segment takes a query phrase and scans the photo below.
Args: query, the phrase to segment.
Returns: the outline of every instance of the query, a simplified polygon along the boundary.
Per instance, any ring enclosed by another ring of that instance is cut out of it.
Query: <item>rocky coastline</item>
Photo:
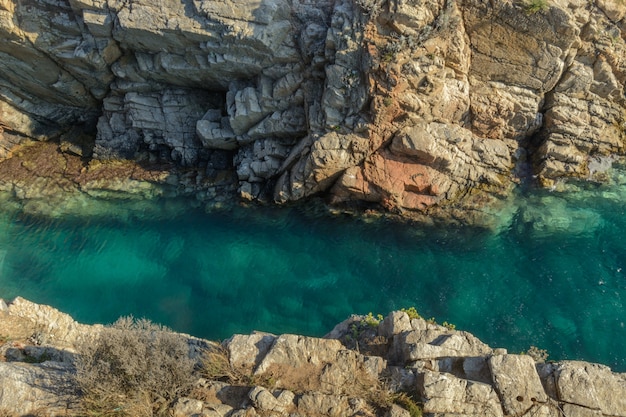
[[[493,226],[519,184],[564,191],[573,182],[610,182],[613,163],[623,163],[626,149],[626,5],[623,0],[264,0],[252,1],[218,0],[0,0],[0,201],[4,209],[45,216],[108,215],[120,200],[143,211],[145,201],[191,199],[197,206],[217,207],[240,202],[285,205],[321,198],[334,210],[383,214],[424,223]],[[578,361],[545,362],[541,354],[516,354],[488,346],[468,333],[422,319],[411,312],[395,311],[383,319],[353,315],[322,338],[261,333],[233,336],[220,344],[182,334],[192,359],[200,366],[202,352],[216,350],[227,359],[227,374],[194,373],[194,388],[171,400],[163,412],[176,417],[207,416],[464,416],[626,417],[626,377],[602,365]],[[18,298],[8,303],[0,301],[0,416],[87,416],[75,378],[78,342],[99,335],[106,327],[83,325],[55,309]],[[588,223],[573,217],[564,227],[590,228]],[[546,214],[525,211],[531,222]],[[133,415],[115,407],[108,415]]]
[[[490,347],[469,333],[419,317],[414,309],[391,312],[387,317],[353,316],[340,323],[323,338],[287,334],[279,335],[257,332],[247,335],[234,335],[220,344],[184,335],[176,335],[184,340],[190,358],[197,360],[202,351],[220,352],[209,357],[213,364],[222,356],[226,368],[215,365],[212,373],[194,376],[192,388],[171,400],[161,414],[179,417],[216,416],[417,416],[540,416],[553,417],[591,416],[626,417],[626,374],[613,373],[607,366],[579,361],[545,362],[545,353],[535,348],[524,354],[507,353],[506,349]],[[75,384],[77,348],[84,339],[92,340],[106,328],[101,325],[84,325],[76,322],[68,315],[48,306],[36,304],[18,297],[9,303],[0,302],[0,333],[2,340],[0,351],[0,412],[8,416],[64,416],[91,415],[81,402],[81,388]],[[122,410],[109,410],[110,415],[130,415]],[[133,346],[123,345],[118,349],[134,352]]]
[[[428,223],[488,224],[519,183],[558,189],[571,180],[605,181],[612,163],[623,156],[626,125],[626,7],[621,0],[440,0],[425,2],[402,0],[265,0],[253,2],[186,0],[181,2],[130,0],[1,0],[0,9],[0,189],[30,212],[52,215],[75,211],[89,199],[150,198],[157,196],[190,196],[208,205],[242,201],[284,204],[322,197],[334,208],[387,213]]]

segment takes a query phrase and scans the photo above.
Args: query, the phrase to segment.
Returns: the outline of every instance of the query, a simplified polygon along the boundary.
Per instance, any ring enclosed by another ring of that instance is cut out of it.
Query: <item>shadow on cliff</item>
[[[39,410],[46,409],[67,410],[73,408],[76,404],[79,393],[73,377],[74,371],[74,354],[68,351],[48,346],[37,346],[30,345],[22,347],[10,347],[5,351],[6,365],[14,369],[10,372],[19,374],[18,379],[40,393],[36,394],[38,406],[36,411],[20,415],[20,417],[40,417]]]

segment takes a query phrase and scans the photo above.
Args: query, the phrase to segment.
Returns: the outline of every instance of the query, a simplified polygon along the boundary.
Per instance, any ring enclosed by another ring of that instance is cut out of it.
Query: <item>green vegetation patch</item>
[[[534,14],[538,12],[546,11],[549,7],[549,5],[548,0],[526,0],[524,5],[525,9],[528,14]]]

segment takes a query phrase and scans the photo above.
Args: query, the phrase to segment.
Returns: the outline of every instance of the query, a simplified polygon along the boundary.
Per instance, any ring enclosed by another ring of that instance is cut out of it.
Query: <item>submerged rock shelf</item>
[[[607,366],[579,361],[544,362],[545,358],[541,351],[534,349],[525,354],[510,354],[504,349],[493,349],[469,333],[419,318],[414,310],[392,312],[384,319],[371,316],[352,316],[339,324],[323,338],[283,334],[253,333],[249,335],[234,335],[220,344],[182,335],[192,357],[207,369],[205,353],[213,365],[211,372],[199,373],[192,388],[169,400],[161,412],[178,417],[276,415],[303,416],[414,416],[422,413],[427,416],[564,416],[586,415],[618,417],[626,416],[626,374],[613,373]],[[18,297],[9,304],[0,301],[0,332],[2,339],[0,370],[0,410],[11,415],[83,415],[85,406],[75,379],[76,346],[84,339],[95,340],[104,328],[79,324],[66,314],[45,305],[38,305]],[[135,351],[131,346],[118,346],[122,350]]]
[[[83,323],[107,323],[126,313],[149,318],[180,331],[209,339],[223,339],[234,333],[263,329],[276,333],[302,333],[319,337],[352,312],[386,312],[417,304],[428,317],[451,321],[491,344],[519,352],[534,344],[549,351],[552,359],[578,359],[603,363],[623,373],[626,369],[623,311],[626,288],[624,193],[624,171],[611,171],[613,187],[582,182],[571,192],[532,192],[519,189],[520,196],[508,202],[506,214],[501,212],[493,232],[474,228],[428,228],[385,220],[341,215],[330,216],[311,207],[229,207],[207,213],[196,199],[95,197],[83,193],[83,198],[58,209],[58,219],[27,211],[28,203],[7,197],[2,209],[14,204],[16,210],[0,215],[0,293],[8,299],[20,295],[64,310]],[[41,198],[35,208],[54,207],[53,203]],[[195,320],[199,316],[215,320]]]

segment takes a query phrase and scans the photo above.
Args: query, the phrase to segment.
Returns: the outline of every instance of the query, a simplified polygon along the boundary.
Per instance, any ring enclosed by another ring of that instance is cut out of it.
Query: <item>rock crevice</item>
[[[602,181],[607,177],[595,161],[610,161],[624,154],[626,102],[623,91],[626,80],[626,10],[619,0],[554,0],[535,11],[523,1],[443,0],[419,3],[396,0],[382,2],[279,0],[253,2],[76,0],[19,2],[4,0],[0,3],[0,125],[0,157],[12,157],[11,150],[26,140],[59,139],[62,149],[95,160],[124,159],[152,164],[169,163],[211,178],[233,176],[233,187],[224,198],[287,202],[323,195],[336,205],[376,208],[427,221],[446,220],[481,224],[481,215],[497,209],[516,182],[533,181],[550,188],[570,179]],[[215,200],[208,181],[180,184],[206,202]],[[76,141],[72,132],[79,128],[92,140]]]
[[[192,390],[171,401],[168,415],[187,417],[202,415],[221,416],[280,415],[301,416],[409,416],[419,407],[425,416],[451,416],[554,417],[587,415],[613,417],[626,417],[626,375],[612,372],[607,366],[579,361],[544,362],[542,358],[524,354],[508,354],[505,349],[493,349],[467,332],[459,331],[398,311],[378,322],[370,316],[353,316],[338,325],[324,338],[287,334],[253,333],[249,335],[235,335],[219,344],[182,335],[188,341],[190,355],[196,358],[204,350],[222,352],[227,363],[229,378],[221,371],[198,379]],[[21,414],[52,415],[81,415],[81,396],[73,376],[74,348],[82,340],[93,340],[103,329],[101,325],[89,326],[76,323],[71,317],[52,308],[18,298],[7,304],[0,302],[0,334],[5,336],[0,352],[4,361],[0,361],[0,410]]]

